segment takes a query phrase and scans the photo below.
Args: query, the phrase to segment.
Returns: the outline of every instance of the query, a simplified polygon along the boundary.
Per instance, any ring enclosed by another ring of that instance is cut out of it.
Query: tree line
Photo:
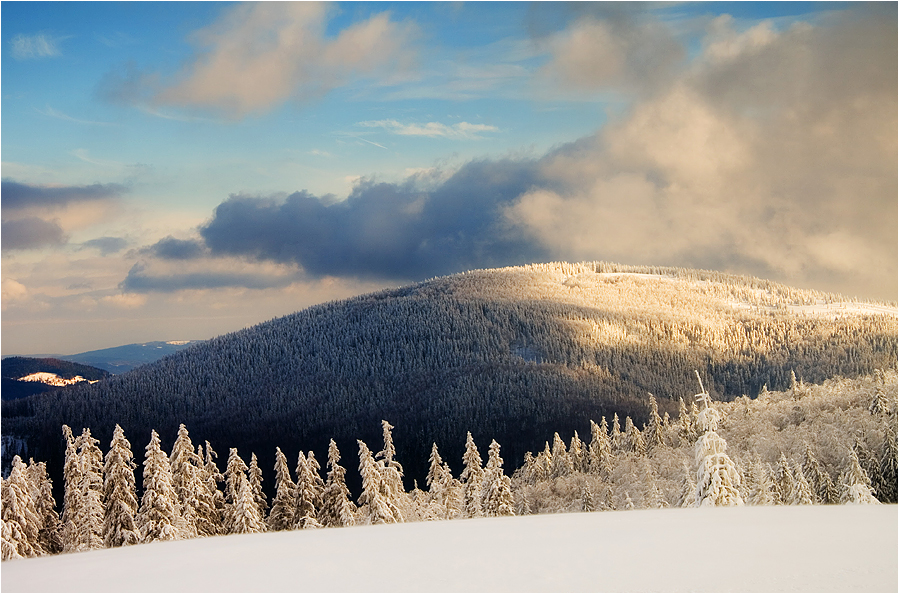
[[[24,462],[16,455],[9,477],[2,480],[2,558],[7,559],[216,535],[418,521],[576,511],[621,510],[650,507],[744,505],[783,505],[896,502],[896,373],[878,371],[874,376],[853,380],[836,379],[817,387],[795,380],[786,392],[765,392],[760,399],[716,404],[703,386],[689,407],[679,398],[678,417],[660,416],[656,399],[649,394],[647,421],[640,430],[628,415],[622,428],[617,414],[591,423],[589,444],[575,432],[567,445],[557,432],[537,455],[527,451],[522,465],[509,476],[504,473],[499,443],[491,441],[485,463],[469,431],[465,444],[461,471],[457,477],[432,443],[425,487],[406,490],[390,423],[381,421],[382,449],[374,454],[365,442],[357,439],[361,491],[353,502],[336,442],[329,442],[325,474],[313,451],[299,452],[293,472],[283,451],[276,447],[272,496],[264,492],[262,471],[254,453],[248,463],[231,447],[222,473],[209,441],[194,446],[186,427],[182,424],[169,454],[163,451],[158,434],[153,430],[142,463],[142,489],[138,493],[133,452],[122,428],[117,424],[105,456],[87,427],[76,437],[65,424],[64,496],[58,512],[45,462]],[[746,435],[764,435],[773,429],[782,436],[766,440],[769,449],[746,449]]]

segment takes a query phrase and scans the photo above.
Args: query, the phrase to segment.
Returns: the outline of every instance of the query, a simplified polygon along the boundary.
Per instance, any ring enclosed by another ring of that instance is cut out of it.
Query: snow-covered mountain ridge
[[[623,511],[467,520],[236,535],[134,546],[3,562],[2,589],[6,592],[123,592],[134,591],[179,592],[395,591],[520,592],[873,592],[897,590],[897,506],[787,506]]]
[[[716,401],[790,387],[791,372],[806,382],[822,382],[835,376],[856,377],[894,366],[897,356],[897,321],[895,315],[809,315],[791,309],[850,301],[841,296],[794,289],[774,282],[713,272],[656,267],[635,267],[601,263],[556,263],[469,272],[321,305],[198,344],[94,386],[77,387],[59,399],[33,397],[18,405],[4,404],[4,432],[29,439],[29,451],[53,469],[61,467],[60,426],[89,427],[106,444],[116,422],[135,440],[145,441],[151,429],[157,429],[164,444],[172,442],[180,422],[210,442],[257,453],[264,472],[272,472],[274,449],[323,451],[332,437],[343,450],[354,450],[355,440],[378,441],[381,419],[391,420],[408,478],[423,481],[430,445],[436,441],[452,461],[460,458],[467,429],[480,444],[496,438],[511,464],[520,464],[526,451],[538,451],[553,432],[589,434],[589,420],[631,416],[639,427],[647,418],[647,393],[657,396],[660,414],[676,415],[678,398],[696,394],[694,369],[700,371]]]

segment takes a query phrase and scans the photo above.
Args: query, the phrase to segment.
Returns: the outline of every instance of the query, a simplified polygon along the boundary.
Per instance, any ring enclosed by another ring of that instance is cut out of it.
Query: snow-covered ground
[[[483,519],[220,537],[4,562],[2,566],[2,592],[231,591],[522,591],[761,591],[862,592],[897,591],[897,505],[869,506],[812,506],[645,510]]]
[[[70,379],[62,378],[58,374],[49,372],[36,372],[19,378],[19,381],[44,383],[48,385],[57,386],[65,386],[87,381],[90,383],[97,383],[97,380],[87,380],[81,376],[77,375]]]

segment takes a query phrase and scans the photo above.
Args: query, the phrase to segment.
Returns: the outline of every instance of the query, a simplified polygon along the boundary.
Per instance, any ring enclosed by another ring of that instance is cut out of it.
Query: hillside
[[[765,385],[772,390],[790,387],[792,373],[810,383],[837,376],[853,377],[894,366],[897,355],[897,313],[892,306],[851,302],[839,296],[794,289],[766,281],[711,272],[595,264],[552,264],[470,272],[318,306],[196,345],[105,382],[50,397],[38,395],[3,405],[3,433],[28,440],[29,454],[48,462],[48,469],[61,468],[60,426],[90,427],[103,444],[108,443],[115,423],[119,423],[135,443],[144,443],[154,427],[169,448],[180,422],[217,448],[236,447],[243,453],[256,452],[266,473],[272,468],[275,445],[290,453],[302,448],[324,451],[331,436],[347,452],[354,451],[356,438],[375,444],[380,438],[380,419],[389,419],[396,428],[397,457],[405,464],[407,479],[423,481],[431,442],[437,442],[448,461],[459,461],[467,429],[478,443],[500,442],[510,466],[519,466],[526,450],[537,451],[554,431],[589,433],[589,419],[631,416],[640,426],[647,415],[647,391],[658,397],[660,412],[676,413],[678,398],[696,393],[694,370],[700,370],[716,400],[731,400],[744,394],[754,397]]]
[[[37,393],[44,392],[74,385],[83,382],[95,382],[109,377],[110,373],[105,370],[90,366],[53,358],[7,357],[0,364],[0,373],[2,373],[2,400],[11,400],[25,397]]]
[[[142,365],[154,362],[163,357],[174,353],[200,341],[152,341],[145,343],[138,343],[85,352],[61,357],[66,360],[94,366],[115,374],[120,374]]]
[[[8,561],[3,563],[2,586],[3,591],[127,592],[132,591],[175,592],[387,591],[524,592],[885,592],[897,590],[897,506],[875,506],[779,506],[712,509],[647,510],[483,519],[236,535]]]

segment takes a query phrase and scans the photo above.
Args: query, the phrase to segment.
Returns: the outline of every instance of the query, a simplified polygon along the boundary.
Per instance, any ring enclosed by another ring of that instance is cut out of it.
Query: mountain
[[[4,400],[12,400],[43,392],[64,388],[82,383],[93,383],[111,376],[107,370],[53,358],[6,357],[0,364],[0,374],[2,374],[2,390],[0,396]]]
[[[676,415],[679,397],[688,400],[698,391],[694,371],[699,370],[715,400],[731,400],[745,394],[754,398],[765,385],[772,390],[789,388],[794,378],[816,383],[835,376],[853,377],[894,366],[897,356],[896,306],[848,301],[839,296],[796,289],[768,281],[707,271],[626,266],[603,263],[572,264],[560,263],[469,272],[321,305],[198,344],[95,385],[3,403],[4,434],[26,440],[30,455],[47,462],[52,473],[62,468],[61,424],[89,428],[106,445],[117,422],[140,452],[152,429],[158,429],[165,448],[172,444],[180,422],[186,424],[197,443],[208,439],[224,456],[232,446],[247,458],[254,451],[269,479],[277,445],[291,457],[300,449],[324,453],[329,439],[334,437],[346,460],[354,460],[358,438],[374,447],[381,442],[381,418],[395,425],[394,441],[408,478],[423,484],[432,441],[457,472],[467,430],[483,448],[496,438],[510,467],[519,466],[526,450],[539,451],[554,432],[588,435],[590,419],[631,416],[638,426],[648,418],[647,392],[657,397],[661,414]]]
[[[154,362],[163,357],[174,353],[200,341],[191,341],[157,341],[133,344],[85,352],[67,356],[61,356],[60,358],[70,361],[98,367],[114,374],[120,374],[142,365]]]

